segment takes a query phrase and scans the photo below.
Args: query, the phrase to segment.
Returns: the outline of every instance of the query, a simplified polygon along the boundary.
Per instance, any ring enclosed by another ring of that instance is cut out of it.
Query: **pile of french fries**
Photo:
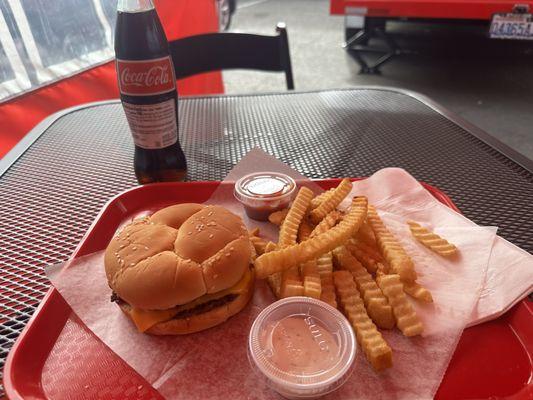
[[[301,187],[290,208],[270,214],[269,221],[279,227],[279,243],[269,242],[261,238],[257,229],[250,233],[257,255],[254,263],[257,277],[266,278],[276,297],[305,296],[319,299],[342,311],[353,327],[357,340],[369,362],[377,372],[392,367],[392,351],[379,330],[397,328],[406,336],[420,335],[423,331],[423,326],[408,297],[416,301],[433,303],[431,293],[417,282],[417,275],[413,261],[397,239],[387,228],[372,205],[363,197],[354,197],[348,210],[344,213],[336,209],[351,191],[352,183],[347,179],[343,179],[338,186],[317,196],[308,188]],[[431,250],[450,258],[457,250],[455,246],[414,222],[408,224],[414,237]]]

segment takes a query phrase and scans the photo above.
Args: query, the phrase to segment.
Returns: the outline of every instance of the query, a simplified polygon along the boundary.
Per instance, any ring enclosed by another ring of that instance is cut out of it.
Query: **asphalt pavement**
[[[233,17],[230,31],[266,34],[274,34],[276,23],[283,20],[287,25],[296,90],[310,90],[370,85],[396,87],[415,91],[424,94],[474,124],[478,126],[531,159],[533,155],[533,44],[487,39],[486,27],[448,26],[425,24],[391,23],[387,27],[403,48],[410,50],[411,54],[399,56],[383,67],[381,75],[359,74],[360,69],[352,55],[340,46],[344,40],[344,17],[329,15],[329,0],[238,0],[238,8]],[[285,79],[282,73],[239,71],[224,71],[226,93],[268,92],[285,90]]]

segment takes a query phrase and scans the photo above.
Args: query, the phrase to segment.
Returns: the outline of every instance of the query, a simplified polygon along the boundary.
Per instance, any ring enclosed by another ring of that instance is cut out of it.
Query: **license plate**
[[[532,14],[502,13],[500,14],[495,14],[492,19],[489,32],[490,38],[499,39],[533,40],[533,21]]]

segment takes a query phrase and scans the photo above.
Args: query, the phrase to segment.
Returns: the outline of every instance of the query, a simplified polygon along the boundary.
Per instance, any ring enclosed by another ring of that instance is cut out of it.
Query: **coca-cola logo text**
[[[147,86],[161,85],[168,83],[170,79],[168,69],[167,67],[154,66],[145,72],[136,72],[132,71],[127,67],[122,70],[120,77],[122,85]]]
[[[122,94],[133,95],[144,95],[157,94],[170,91],[175,89],[175,81],[172,64],[169,56],[161,59],[141,61],[135,61],[117,60],[117,72],[119,83],[119,87]]]

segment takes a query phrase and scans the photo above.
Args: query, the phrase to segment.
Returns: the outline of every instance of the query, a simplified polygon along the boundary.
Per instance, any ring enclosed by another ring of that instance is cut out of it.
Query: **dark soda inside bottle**
[[[117,61],[117,75],[122,102],[135,143],[134,167],[138,181],[142,184],[163,181],[176,181],[185,179],[187,169],[186,160],[178,139],[178,94],[176,89],[173,66],[169,53],[167,39],[155,9],[150,0],[119,0],[115,36],[115,49]]]

